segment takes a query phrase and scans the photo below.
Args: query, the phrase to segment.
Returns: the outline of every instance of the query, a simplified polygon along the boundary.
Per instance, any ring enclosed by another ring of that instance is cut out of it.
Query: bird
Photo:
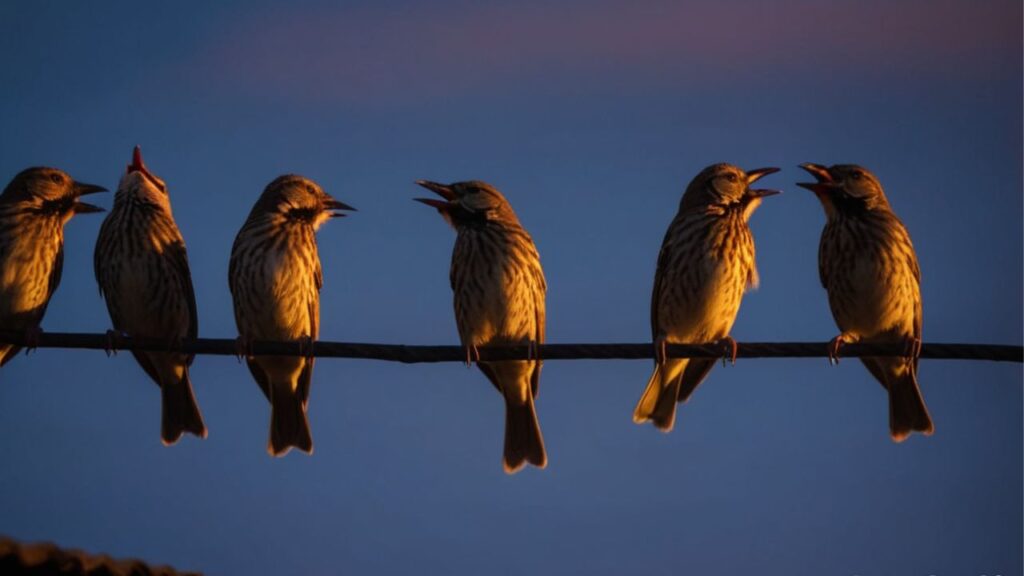
[[[901,357],[862,357],[861,362],[887,391],[889,403],[889,424],[892,441],[901,442],[914,432],[932,435],[934,426],[920,390],[917,375],[922,333],[922,302],[920,288],[920,267],[907,229],[893,211],[878,178],[866,168],[850,164],[826,166],[810,163],[799,165],[816,179],[814,183],[797,183],[814,193],[822,205],[827,219],[819,244],[819,276],[827,294],[832,314],[840,332],[828,345],[829,358],[837,362],[840,349],[844,343],[903,343],[908,353]]]
[[[76,181],[64,171],[50,167],[32,167],[19,172],[8,184],[0,195],[0,330],[24,333],[29,351],[37,343],[41,332],[40,325],[49,302],[60,282],[63,264],[63,228],[74,215],[103,212],[103,208],[81,201],[81,196],[106,191],[103,187]],[[10,361],[22,347],[18,345],[0,343],[0,367]]]
[[[780,193],[776,190],[750,188],[752,184],[764,176],[776,172],[779,168],[762,168],[746,171],[727,163],[716,163],[705,168],[689,183],[681,199],[678,211],[667,230],[658,257],[651,301],[651,327],[655,350],[655,366],[646,388],[634,410],[633,421],[639,424],[651,421],[656,428],[667,433],[674,427],[677,402],[686,402],[717,361],[709,358],[666,358],[666,344],[720,342],[735,363],[737,345],[729,334],[738,313],[744,292],[759,285],[753,237],[748,225],[750,217],[765,197]]]
[[[542,362],[536,352],[545,339],[545,304],[546,284],[538,252],[531,237],[521,224],[507,199],[493,185],[477,180],[458,182],[447,185],[420,179],[416,183],[443,198],[416,198],[416,200],[436,209],[457,232],[450,268],[450,281],[453,292],[455,317],[460,340],[466,351],[468,365],[475,359],[480,370],[504,398],[506,410],[502,469],[509,474],[519,471],[527,463],[542,469],[547,466],[547,457],[535,407]],[[526,344],[530,360],[494,362],[479,361],[478,346]]]
[[[140,148],[136,146],[129,164],[120,180],[112,208],[101,225],[94,253],[94,270],[100,293],[104,299],[115,330],[109,332],[110,348],[116,349],[121,333],[136,337],[158,338],[167,341],[168,351],[131,351],[136,361],[161,390],[161,440],[164,445],[175,445],[185,431],[203,439],[208,433],[193,392],[189,372],[194,355],[173,351],[185,338],[196,339],[198,328],[196,303],[184,240],[173,217],[168,189],[164,181],[152,173],[144,164]]]
[[[322,224],[333,217],[345,216],[339,211],[356,209],[328,195],[316,182],[299,175],[287,174],[278,177],[266,186],[234,240],[229,264],[229,283],[239,335],[239,352],[244,355],[251,373],[271,405],[271,419],[268,452],[274,456],[283,456],[293,447],[311,455],[313,444],[306,414],[313,368],[312,344],[319,336],[319,293],[324,281],[315,235]],[[299,341],[306,354],[299,356],[254,356],[248,353],[254,340]]]

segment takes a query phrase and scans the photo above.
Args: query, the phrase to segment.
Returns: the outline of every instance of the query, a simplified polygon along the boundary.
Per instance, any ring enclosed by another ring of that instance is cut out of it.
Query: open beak
[[[356,211],[355,208],[332,197],[328,196],[324,203],[324,210],[343,210]],[[331,212],[331,217],[334,218],[343,217],[347,215],[340,212]]]
[[[101,186],[75,181],[73,185],[73,191],[75,199],[73,210],[76,214],[103,212],[106,210],[94,205],[79,201],[78,198],[85,195],[101,192],[105,192],[108,190]]]
[[[781,193],[781,190],[771,189],[750,189],[746,192],[746,196],[754,198],[761,198],[776,195]]]
[[[133,150],[132,163],[127,166],[126,173],[139,172],[143,174],[146,178],[155,184],[157,182],[151,172],[150,173],[144,164],[142,157],[140,146],[136,145]]]
[[[746,172],[747,176],[747,185],[752,184],[764,176],[778,172],[780,169],[776,167],[766,167],[752,170]]]
[[[830,173],[826,167],[811,163],[805,163],[798,166],[810,174],[815,178],[816,182],[812,183],[797,183],[797,185],[813,192],[817,195],[826,193],[834,189],[836,185]]]
[[[417,180],[416,183],[442,197],[444,201],[431,198],[413,198],[417,201],[442,211],[449,209],[456,198],[455,194],[448,186],[434,182],[425,180]]]

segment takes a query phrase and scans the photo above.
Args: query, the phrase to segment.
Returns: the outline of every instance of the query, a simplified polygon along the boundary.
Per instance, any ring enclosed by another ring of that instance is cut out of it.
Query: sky
[[[862,164],[875,172],[913,239],[922,269],[925,342],[1022,344],[1022,9],[1019,0],[872,0],[501,2],[373,2],[1,3],[0,12],[0,182],[29,166],[49,165],[114,190],[136,144],[150,169],[167,182],[175,216],[187,243],[203,337],[236,337],[226,273],[231,242],[263,187],[283,172],[301,173],[359,211],[324,225],[318,236],[324,275],[320,331],[323,340],[409,344],[458,344],[447,274],[454,233],[434,211],[410,200],[424,193],[412,182],[484,179],[503,191],[537,244],[547,277],[548,342],[648,342],[649,300],[658,248],[687,182],[707,164],[724,161],[746,168],[780,166],[762,185],[782,189],[752,217],[762,287],[746,295],[732,334],[738,341],[826,341],[837,334],[817,272],[817,246],[825,215],[811,193],[797,187],[801,162]],[[364,360],[322,360],[316,364],[309,412],[316,453],[272,459],[265,452],[270,408],[242,364],[232,357],[198,356],[190,371],[210,437],[160,446],[158,391],[128,354],[42,349],[0,369],[0,534],[216,574],[330,573],[565,574],[1018,574],[1022,572],[1022,370],[1019,364],[923,359],[919,377],[937,432],[896,445],[888,439],[886,394],[856,360],[748,359],[712,371],[667,434],[631,423],[632,410],[650,375],[651,361],[550,361],[545,363],[537,406],[550,466],[506,476],[500,466],[504,404],[481,373],[458,364],[406,365]],[[103,332],[111,325],[92,273],[92,250],[102,218],[86,214],[67,224],[63,278],[41,326],[48,331]]]

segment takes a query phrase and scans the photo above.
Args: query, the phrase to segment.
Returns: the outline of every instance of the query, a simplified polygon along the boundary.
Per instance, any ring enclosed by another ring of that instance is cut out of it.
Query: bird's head
[[[56,216],[65,223],[76,214],[104,212],[103,208],[80,201],[80,196],[107,191],[103,187],[76,181],[59,169],[47,167],[35,167],[24,170],[16,175],[0,195],[0,202],[8,204],[18,205],[28,211],[36,213]]]
[[[814,192],[823,206],[828,217],[832,218],[839,212],[857,210],[867,210],[890,207],[879,180],[870,171],[858,165],[835,165],[828,167],[811,163],[804,163],[799,166],[812,175],[816,181],[812,183],[798,183],[797,185]]]
[[[268,184],[253,209],[253,214],[270,214],[280,216],[288,220],[308,224],[316,231],[327,219],[346,216],[340,210],[354,211],[356,209],[330,196],[314,181],[299,175],[289,174],[280,176]]]
[[[418,179],[416,183],[440,196],[442,200],[431,198],[416,198],[415,200],[435,208],[455,228],[496,221],[518,224],[518,220],[508,201],[496,188],[484,182],[475,180],[454,183],[449,185]]]
[[[777,172],[778,168],[770,167],[745,171],[733,165],[725,163],[719,163],[706,167],[689,184],[680,203],[680,211],[711,206],[718,206],[726,208],[742,208],[747,220],[765,196],[779,194],[778,190],[750,188],[752,184],[764,176]]]
[[[136,146],[133,151],[132,162],[127,166],[126,171],[119,182],[117,195],[130,194],[140,201],[169,208],[169,203],[167,189],[165,182],[150,171],[143,162],[140,146]]]

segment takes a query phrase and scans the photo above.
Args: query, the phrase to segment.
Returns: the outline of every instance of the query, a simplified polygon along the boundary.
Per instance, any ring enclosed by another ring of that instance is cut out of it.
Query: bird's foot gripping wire
[[[35,350],[39,345],[43,331],[40,326],[34,326],[26,329],[24,337],[25,339],[25,354],[27,355]]]
[[[667,360],[667,353],[666,349],[667,345],[667,338],[663,335],[659,335],[654,342],[654,354],[656,365],[664,365]]]
[[[238,361],[240,364],[244,358],[252,357],[252,340],[239,336],[235,342],[235,354]]]
[[[738,353],[738,344],[732,337],[726,336],[718,341],[719,345],[723,346],[724,350],[724,354],[722,358],[723,368],[728,360],[733,365],[735,365]]]
[[[532,340],[527,341],[527,360],[532,361],[540,361],[541,359],[539,349],[539,344],[536,340],[530,339]]]
[[[905,356],[910,358],[916,360],[920,357],[923,345],[921,338],[911,337],[905,340]]]
[[[107,357],[116,356],[123,342],[123,333],[113,329],[108,329],[105,334],[106,338],[106,342],[104,348]]]
[[[299,351],[299,355],[308,360],[312,360],[314,357],[314,341],[311,336],[306,335],[298,339]]]
[[[857,339],[848,333],[843,332],[832,339],[827,346],[827,356],[830,365],[839,365],[840,349],[844,344],[856,342]]]
[[[480,356],[479,351],[476,345],[472,344],[465,345],[466,357],[465,363],[467,368],[471,368],[473,361],[480,362]]]

